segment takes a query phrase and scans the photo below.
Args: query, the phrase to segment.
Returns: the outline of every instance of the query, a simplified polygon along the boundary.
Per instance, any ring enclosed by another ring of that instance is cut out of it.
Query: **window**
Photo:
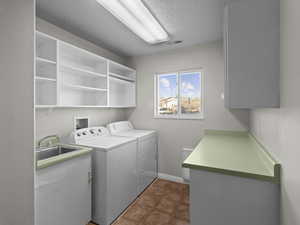
[[[155,117],[162,118],[189,119],[199,119],[203,118],[203,91],[202,72],[190,71],[192,72],[180,72],[164,74],[159,74],[155,76]]]

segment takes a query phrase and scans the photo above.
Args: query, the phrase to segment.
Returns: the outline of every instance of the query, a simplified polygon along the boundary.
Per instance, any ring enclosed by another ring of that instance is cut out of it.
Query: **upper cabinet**
[[[280,11],[279,0],[236,0],[231,2],[225,7],[224,39],[225,63],[225,105],[229,108],[243,108],[247,109],[269,107],[279,107],[280,95],[279,85],[280,65]]]
[[[35,102],[37,108],[54,107],[135,107],[136,103],[136,72],[135,70],[92,53],[61,41],[39,32],[36,32],[36,74],[35,78],[36,82]]]

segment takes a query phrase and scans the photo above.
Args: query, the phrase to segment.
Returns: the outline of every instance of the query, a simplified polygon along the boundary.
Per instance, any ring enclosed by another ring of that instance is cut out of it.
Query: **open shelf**
[[[63,106],[57,106],[57,108],[108,108],[108,106],[106,105],[67,105]]]
[[[108,60],[89,52],[63,42],[59,42],[59,54],[60,66],[59,70],[62,84],[60,91],[61,94],[60,99],[60,107],[100,107],[107,106],[107,97],[108,93],[107,86],[107,74]]]
[[[36,89],[35,96],[35,108],[96,108],[115,107],[119,108],[130,107],[134,107],[136,99],[136,72],[135,70],[92,53],[42,33],[36,32],[36,64],[35,85]]]
[[[46,108],[44,109],[53,108],[57,108],[57,105],[35,105],[35,108],[40,109]]]
[[[35,104],[38,105],[56,105],[57,103],[57,97],[56,99],[57,93],[56,82],[37,82],[35,86],[36,86],[36,95]]]
[[[88,89],[83,89],[76,87],[70,87],[72,88],[67,88],[62,90],[61,97],[61,105],[64,106],[106,106],[107,104],[107,91],[96,91]]]
[[[106,105],[35,105],[36,110],[37,109],[41,109],[56,108],[110,108]]]
[[[135,81],[136,77],[136,71],[130,68],[123,65],[119,64],[115,62],[109,61],[109,73],[112,77],[113,76],[117,77],[121,79],[125,79],[133,81]]]
[[[109,80],[109,105],[112,107],[116,106],[117,107],[131,107],[136,105],[136,89],[135,82],[130,82],[118,79],[119,78],[110,77]]]
[[[127,107],[134,107],[136,104],[136,71],[130,68],[120,64],[110,61],[109,64],[109,105],[112,107],[116,107],[120,108]]]
[[[45,106],[45,107],[53,105],[57,105],[57,41],[50,37],[41,33],[37,32],[36,35],[36,63],[35,86],[35,104],[41,106]]]
[[[36,57],[36,60],[39,62],[49,63],[52,64],[56,64],[56,62],[54,61],[39,57]]]
[[[91,91],[106,92],[107,90],[108,89],[103,89],[90,87],[78,85],[66,84],[62,85],[68,88],[76,89],[81,90]]]
[[[82,86],[89,87],[95,89],[107,89],[107,76],[102,74],[92,73],[80,70],[77,70],[73,68],[63,66],[61,67],[60,68],[60,73],[62,78],[62,82],[66,84],[69,84],[75,86]]]
[[[100,74],[106,74],[107,72],[107,60],[101,57],[89,52],[66,43],[60,42],[59,45],[59,49],[60,61],[61,65],[66,65],[69,67],[75,68],[82,71],[89,73]]]
[[[110,72],[110,77],[117,79],[118,79],[129,82],[134,82],[135,80],[135,79],[121,75],[114,73]]]
[[[38,60],[42,60],[46,61],[53,62],[55,63],[57,60],[57,42],[56,40],[49,37],[48,36],[38,32],[36,34],[36,55]]]
[[[49,78],[36,76],[35,79],[38,81],[54,82],[56,82],[56,79]]]
[[[80,76],[92,76],[101,77],[105,77],[108,75],[104,74],[98,73],[82,69],[74,67],[74,66],[65,65],[61,65],[61,67],[60,71],[62,72],[69,73]]]
[[[57,68],[56,63],[51,63],[41,60],[37,60],[36,63],[36,76],[41,77],[55,79],[57,78]]]

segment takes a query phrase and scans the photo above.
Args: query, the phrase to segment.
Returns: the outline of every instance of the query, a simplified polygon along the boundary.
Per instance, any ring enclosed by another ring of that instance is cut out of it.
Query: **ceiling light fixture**
[[[95,0],[100,4],[106,9],[123,23],[136,34],[140,37],[147,42],[151,44],[155,44],[167,41],[170,39],[167,33],[151,13],[141,0]]]

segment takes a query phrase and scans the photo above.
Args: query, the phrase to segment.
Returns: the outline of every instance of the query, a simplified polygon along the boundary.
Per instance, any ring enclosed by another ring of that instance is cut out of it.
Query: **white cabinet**
[[[37,31],[36,36],[36,74],[35,79],[36,81],[35,104],[37,108],[42,107],[135,107],[136,103],[136,71],[130,68],[107,59],[51,37]]]
[[[59,63],[60,85],[60,95],[59,104],[65,106],[107,106],[108,91],[107,86],[107,60],[101,57],[81,49],[59,41]]]
[[[91,155],[87,155],[76,158],[42,169],[37,170],[36,175],[35,193],[36,205],[36,220],[35,225],[82,225],[87,224],[91,219]]]
[[[280,216],[280,198],[280,185],[270,182],[249,178],[241,177],[195,169],[191,169],[190,197],[191,211],[191,225],[276,225],[280,225]]]
[[[225,7],[224,45],[225,53],[225,105],[230,108],[247,108],[270,107],[279,107],[279,76],[280,72],[279,57],[280,20],[279,13],[280,11],[279,0],[241,0],[239,1],[232,1]]]
[[[113,107],[134,107],[136,104],[136,71],[132,69],[114,62],[110,61],[109,64],[109,105]]]

